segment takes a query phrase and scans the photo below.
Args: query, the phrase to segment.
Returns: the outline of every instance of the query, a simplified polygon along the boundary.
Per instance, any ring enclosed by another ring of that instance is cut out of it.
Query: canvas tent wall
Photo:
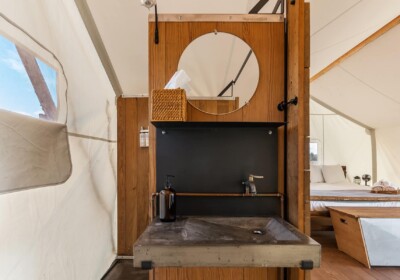
[[[352,181],[354,176],[361,176],[364,174],[372,174],[372,155],[371,134],[369,130],[333,112],[312,100],[310,102],[310,142],[315,143],[318,148],[318,159],[311,164],[326,165],[334,165],[338,164],[346,166],[347,176],[348,180]]]
[[[129,95],[147,94],[148,79],[147,54],[147,18],[149,11],[141,6],[139,1],[125,0],[118,1],[96,0],[0,0],[0,13],[10,19],[57,56],[63,67],[68,83],[67,96],[59,95],[67,102],[60,107],[60,123],[67,126],[72,165],[72,175],[62,184],[0,195],[0,255],[1,279],[100,279],[116,256],[116,120],[115,96],[120,94]],[[198,1],[167,0],[159,2],[159,13],[246,13],[259,1],[255,0],[235,1],[224,0],[212,1]],[[22,34],[21,43],[34,51],[40,51],[37,44]],[[0,30],[13,38],[19,31],[6,33],[10,23],[1,19]],[[108,70],[112,67],[116,74],[111,81]],[[103,64],[104,54],[109,56],[108,66]],[[103,40],[104,48],[97,46],[99,39]],[[276,3],[270,2],[263,11]]]
[[[72,161],[72,174],[63,184],[0,195],[0,279],[100,279],[115,257],[116,240],[115,213],[116,191],[116,121],[115,94],[96,53],[74,2],[58,0],[0,0],[0,32],[36,53],[46,55],[46,51],[10,22],[15,23],[53,53],[59,60],[63,66],[68,83],[67,97],[63,91],[59,91],[59,99],[67,101],[60,105],[59,122],[67,125],[69,145]]]
[[[372,168],[376,173],[376,179],[384,179],[400,184],[400,145],[398,145],[400,138],[400,82],[398,78],[398,65],[400,65],[400,53],[398,47],[400,43],[400,1],[379,1],[369,0],[367,1],[316,1],[311,1],[311,80],[310,91],[312,97],[333,108],[342,115],[347,116],[366,127],[371,128],[373,146],[376,141],[376,152],[373,153]]]

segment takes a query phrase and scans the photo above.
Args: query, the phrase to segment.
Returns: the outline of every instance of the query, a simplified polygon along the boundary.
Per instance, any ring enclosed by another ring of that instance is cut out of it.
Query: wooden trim
[[[400,201],[400,196],[398,195],[394,195],[390,196],[390,195],[383,197],[365,197],[345,196],[327,196],[311,195],[310,198],[311,201]]]
[[[266,193],[251,195],[253,194],[235,193],[176,193],[177,196],[181,196],[192,197],[196,196],[197,197],[280,197],[284,195],[280,193]]]
[[[370,43],[377,39],[381,36],[400,23],[400,16],[398,16],[392,20],[384,26],[357,45],[341,56],[326,67],[316,74],[310,79],[310,83],[317,79],[345,60],[346,59],[354,54]]]
[[[125,159],[126,151],[125,139],[126,137],[126,104],[121,98],[117,98],[117,136],[118,140],[117,145],[117,198],[117,225],[118,229],[117,240],[117,255],[126,255],[129,253],[125,252],[126,236],[126,230],[125,225],[126,215],[125,208],[126,204],[125,187],[126,179],[125,181],[126,167],[126,157]]]
[[[284,16],[276,14],[158,14],[158,21],[163,22],[284,22]],[[148,21],[151,22],[155,22],[155,14],[149,14]]]
[[[149,221],[148,210],[150,204],[148,184],[149,162],[149,152],[148,148],[139,146],[139,135],[140,127],[145,127],[149,126],[148,115],[148,98],[117,98],[117,108],[118,118],[117,122],[118,130],[118,194],[117,198],[118,214],[118,246],[117,251],[118,255],[131,256],[134,243],[147,226]]]
[[[400,208],[398,207],[328,207],[330,211],[335,211],[343,215],[356,218],[374,218],[385,219],[400,218]]]
[[[330,217],[329,211],[311,211],[310,214],[310,216],[317,217]]]

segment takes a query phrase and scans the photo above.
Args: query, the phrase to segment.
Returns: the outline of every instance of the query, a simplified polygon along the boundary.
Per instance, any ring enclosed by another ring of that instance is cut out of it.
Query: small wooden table
[[[372,266],[400,266],[400,207],[329,207],[330,213],[339,250],[344,252],[370,268]]]

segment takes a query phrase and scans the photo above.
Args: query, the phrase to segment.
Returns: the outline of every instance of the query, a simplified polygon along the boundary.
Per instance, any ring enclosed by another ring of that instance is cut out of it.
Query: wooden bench
[[[375,266],[400,266],[400,207],[329,207],[330,213],[339,250],[344,252],[368,267]]]

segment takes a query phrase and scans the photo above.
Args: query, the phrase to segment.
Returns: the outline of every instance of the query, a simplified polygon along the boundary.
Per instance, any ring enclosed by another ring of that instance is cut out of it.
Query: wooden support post
[[[44,113],[43,118],[50,120],[55,120],[57,117],[57,112],[56,107],[52,98],[49,90],[36,60],[35,56],[28,51],[16,45],[16,48],[24,66],[34,89]]]

